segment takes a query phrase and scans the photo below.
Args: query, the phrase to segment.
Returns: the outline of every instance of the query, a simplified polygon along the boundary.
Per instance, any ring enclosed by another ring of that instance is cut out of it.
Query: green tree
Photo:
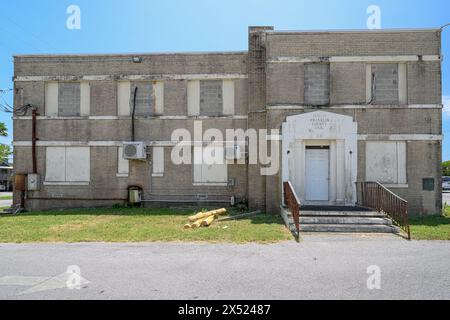
[[[0,163],[6,163],[8,160],[9,154],[10,156],[12,152],[10,147],[9,145],[1,144],[0,145]],[[8,135],[8,131],[6,126],[4,123],[0,122],[0,136],[5,137],[9,136]]]
[[[5,124],[1,122],[0,123],[0,136],[7,137],[8,135],[8,130]]]
[[[445,176],[450,176],[450,161],[446,161],[442,163],[442,175]]]
[[[12,154],[11,148],[9,145],[1,144],[0,145],[0,163],[7,163],[8,161],[9,156]]]

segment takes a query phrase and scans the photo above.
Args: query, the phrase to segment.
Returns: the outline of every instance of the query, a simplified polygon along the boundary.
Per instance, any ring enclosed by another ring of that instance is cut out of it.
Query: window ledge
[[[162,173],[152,173],[152,177],[162,177],[165,175]]]
[[[84,120],[89,118],[89,116],[85,115],[81,116],[40,116],[39,115],[38,120]]]
[[[228,186],[228,182],[195,182],[194,181],[193,186],[219,186],[224,187]]]
[[[90,184],[90,182],[56,182],[44,181],[43,183],[44,185],[53,186],[86,186]]]
[[[117,172],[116,177],[127,177],[130,175],[127,173],[118,173]]]

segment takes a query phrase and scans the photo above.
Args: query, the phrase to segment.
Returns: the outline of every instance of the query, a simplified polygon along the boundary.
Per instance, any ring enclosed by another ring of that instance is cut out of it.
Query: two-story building
[[[278,212],[283,199],[283,181],[290,181],[302,204],[327,205],[354,205],[357,201],[356,181],[377,181],[408,201],[410,214],[433,214],[441,211],[441,150],[442,146],[441,113],[441,53],[439,29],[354,31],[276,31],[271,27],[249,27],[249,52],[80,55],[22,55],[14,57],[15,109],[29,104],[37,108],[34,145],[31,109],[14,117],[14,162],[16,175],[33,173],[33,148],[38,181],[25,195],[24,203],[27,210],[111,205],[127,201],[129,186],[139,186],[142,190],[142,199],[147,205],[246,202],[250,208]],[[238,129],[247,134],[233,139],[242,146],[229,156],[225,146],[216,150],[226,160],[217,164],[195,162],[195,149],[206,137],[195,132],[200,123],[202,133],[216,128],[227,142],[226,129]],[[173,152],[178,140],[174,134],[179,128],[191,134],[191,163],[175,163]],[[124,155],[124,142],[144,142],[146,159],[131,160]],[[266,143],[266,150],[258,150],[258,161],[251,161],[252,148]],[[14,203],[20,203],[20,191],[15,190]],[[273,170],[263,170],[276,162],[280,165]]]

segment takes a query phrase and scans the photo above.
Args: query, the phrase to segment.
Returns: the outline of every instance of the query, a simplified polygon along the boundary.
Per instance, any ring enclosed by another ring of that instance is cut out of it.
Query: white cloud
[[[442,97],[443,109],[443,115],[445,119],[450,119],[450,96],[444,96]]]

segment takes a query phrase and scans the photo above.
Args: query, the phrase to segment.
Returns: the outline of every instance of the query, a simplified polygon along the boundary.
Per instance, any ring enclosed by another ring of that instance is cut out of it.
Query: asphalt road
[[[124,244],[87,243],[75,244],[0,244],[0,299],[238,299],[242,300],[251,299],[450,299],[450,242],[438,241],[408,241],[392,235],[373,236],[361,235],[331,235],[318,234],[305,236],[302,243],[288,242],[266,245],[254,244],[148,243]],[[367,281],[370,276],[372,286],[379,280],[380,289],[368,289]],[[65,273],[70,265],[72,273]],[[380,278],[374,278],[379,272]]]

